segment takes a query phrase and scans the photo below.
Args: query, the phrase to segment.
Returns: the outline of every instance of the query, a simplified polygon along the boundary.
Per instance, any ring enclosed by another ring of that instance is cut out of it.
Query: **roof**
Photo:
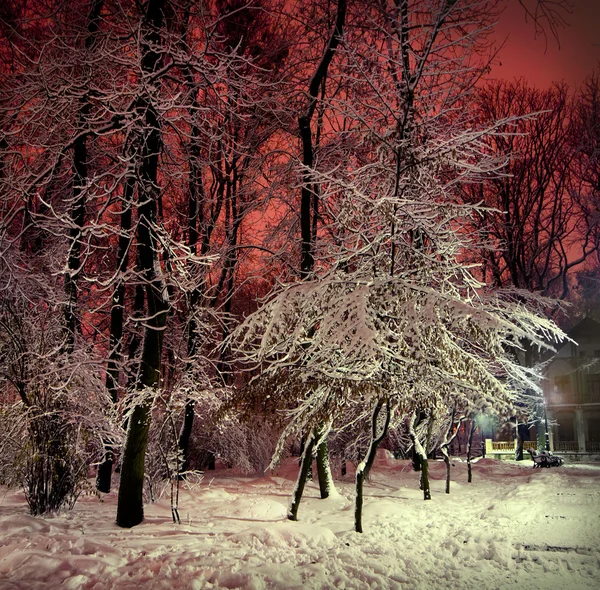
[[[600,323],[590,318],[586,317],[580,321],[572,328],[567,332],[567,336],[577,344],[568,341],[558,346],[557,351],[551,358],[564,358],[574,356],[579,356],[581,349],[579,345],[585,345],[586,349],[595,341],[599,343],[593,347],[600,350]]]
[[[598,336],[600,339],[600,323],[590,318],[586,317],[574,326],[566,335],[577,342],[578,338],[586,337],[591,336]]]

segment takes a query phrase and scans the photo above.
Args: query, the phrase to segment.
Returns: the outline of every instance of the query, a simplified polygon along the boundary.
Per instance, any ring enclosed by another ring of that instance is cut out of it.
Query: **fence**
[[[486,455],[501,454],[514,454],[516,450],[517,440],[509,441],[493,441],[490,439],[486,439]],[[537,448],[537,442],[533,441],[524,441],[523,446],[524,450]]]
[[[554,441],[551,445],[551,450],[564,453],[579,453],[583,452],[590,453],[600,453],[600,441],[585,441],[585,452],[580,446],[578,441]],[[486,452],[486,456],[515,454],[517,440],[512,441],[493,441],[487,438],[485,442]],[[523,445],[524,450],[531,449],[537,449],[538,446],[536,441],[524,441]]]
[[[556,451],[565,452],[579,452],[579,445],[578,441],[554,441],[554,447]]]

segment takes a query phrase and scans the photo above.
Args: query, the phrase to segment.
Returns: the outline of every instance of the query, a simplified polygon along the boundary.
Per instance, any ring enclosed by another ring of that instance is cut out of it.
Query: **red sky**
[[[560,46],[547,27],[547,39],[542,35],[535,36],[535,27],[530,18],[526,23],[525,12],[518,0],[507,0],[507,7],[502,15],[497,27],[497,37],[500,42],[507,37],[506,42],[498,57],[499,64],[492,69],[491,78],[506,78],[523,77],[539,87],[546,87],[553,81],[563,80],[573,86],[579,85],[586,75],[599,68],[600,60],[600,0],[571,0],[572,6],[571,13],[561,12],[568,24],[559,30],[559,40]],[[529,6],[533,6],[537,0],[527,0]]]

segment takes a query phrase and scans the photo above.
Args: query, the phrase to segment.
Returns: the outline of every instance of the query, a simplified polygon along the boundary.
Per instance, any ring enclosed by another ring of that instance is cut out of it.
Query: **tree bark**
[[[450,418],[450,422],[444,436],[444,440],[440,446],[440,448],[446,468],[446,480],[445,493],[450,494],[450,468],[451,466],[449,454],[449,447],[457,436],[460,426],[464,419],[464,417],[460,418],[455,430],[454,428],[454,422],[456,411],[456,407],[453,407]]]
[[[328,498],[333,487],[333,480],[331,472],[327,442],[327,436],[329,432],[329,427],[325,427],[317,434],[320,441],[317,447],[316,454],[316,461],[320,492],[321,499],[325,499]]]
[[[198,224],[200,212],[202,205],[199,200],[198,196],[203,194],[202,175],[195,162],[191,166],[192,170],[188,193],[188,246],[193,256],[197,255],[198,231]],[[189,470],[189,446],[195,414],[195,401],[191,398],[187,398],[182,426],[179,434],[178,445],[181,456],[181,473]],[[194,288],[190,296],[189,309],[190,315],[187,326],[187,349],[188,359],[187,370],[190,370],[197,351],[196,331],[197,325],[195,316],[200,297],[200,289]],[[194,141],[191,147],[193,159],[199,158],[199,150],[197,145]],[[198,128],[194,126],[192,132],[192,140],[196,139],[199,134]],[[198,102],[194,99],[194,105]]]
[[[90,107],[88,95],[81,97],[81,103],[77,117],[79,133],[74,142],[73,149],[73,179],[72,208],[70,212],[69,249],[67,260],[67,270],[65,275],[64,284],[66,299],[64,310],[65,351],[70,354],[74,350],[76,334],[79,330],[79,321],[77,313],[78,287],[78,279],[81,269],[82,232],[85,221],[86,187],[88,180],[88,169],[87,134],[81,132],[87,124],[87,119],[90,113]],[[93,46],[95,36],[98,30],[100,15],[104,0],[92,0],[87,20],[87,32],[84,44],[86,52]]]
[[[371,441],[364,460],[358,466],[356,472],[356,487],[355,510],[355,532],[363,533],[362,524],[363,490],[364,480],[368,475],[376,456],[377,447],[386,435],[388,430],[391,415],[389,398],[378,400],[372,415],[372,430]],[[385,402],[386,410],[386,417],[381,433],[377,436],[377,424],[380,412]]]
[[[472,442],[473,436],[475,429],[475,421],[473,416],[470,421],[470,426],[467,444],[467,459],[468,479],[468,483],[472,483],[472,464],[471,460]]]
[[[118,246],[116,280],[113,293],[110,321],[109,352],[106,373],[106,387],[114,404],[118,402],[118,389],[119,363],[121,359],[123,332],[125,296],[125,282],[122,275],[127,269],[129,261],[129,253],[132,241],[131,229],[132,225],[132,202],[134,187],[134,179],[131,174],[126,181],[123,197],[123,207],[121,213],[121,228]],[[112,470],[114,457],[114,449],[111,441],[104,441],[105,450],[102,462],[99,466],[96,481],[96,487],[100,492],[109,493],[111,489]]]
[[[516,429],[517,441],[515,453],[515,461],[522,461],[524,457],[524,442],[529,436],[529,430],[526,424],[517,422]]]
[[[198,252],[199,226],[203,219],[204,195],[204,188],[202,170],[200,166],[200,130],[195,120],[191,130],[190,153],[190,178],[188,186],[187,244],[192,254],[196,256]],[[186,401],[183,422],[179,433],[178,446],[181,457],[181,472],[186,472],[189,468],[189,447],[195,414],[195,400],[189,397]],[[198,286],[191,291],[188,311],[190,315],[187,326],[187,348],[188,360],[187,369],[189,372],[197,351],[196,331],[197,325],[195,314],[200,300],[200,291]],[[185,67],[184,72],[187,89],[192,98],[192,107],[189,114],[193,117],[198,113],[200,105],[197,97],[198,89],[190,67]],[[184,9],[184,31],[181,39],[186,39],[189,28],[189,17],[193,0],[188,0]],[[202,255],[207,253],[209,241],[207,236],[203,236],[202,245]]]
[[[417,416],[416,412],[413,412],[409,426],[409,435],[413,444],[414,450],[419,459],[421,467],[420,487],[423,490],[424,500],[430,500],[431,498],[430,485],[428,473],[428,463],[427,454],[420,441],[415,431],[415,426],[417,422]]]
[[[157,176],[161,139],[158,114],[149,96],[140,97],[138,108],[145,124],[142,134],[142,151],[140,173],[139,197],[138,248],[140,266],[139,272],[145,279],[148,317],[145,323],[143,347],[136,389],[143,396],[133,409],[129,420],[122,465],[117,510],[117,524],[122,527],[132,527],[143,521],[143,503],[144,463],[151,417],[152,397],[159,385],[164,328],[169,307],[160,273],[155,232],[157,200],[158,195]],[[161,41],[160,30],[163,25],[163,10],[166,0],[149,0],[146,7],[142,37],[142,69],[145,74],[155,73],[161,56],[156,50]]]
[[[304,451],[302,456],[300,469],[297,481],[294,490],[292,500],[288,512],[288,520],[297,521],[297,515],[309,471],[312,465],[312,454],[315,441],[315,436],[311,431],[304,445]]]
[[[300,221],[302,238],[301,247],[301,266],[300,275],[302,279],[307,278],[314,269],[314,240],[316,232],[316,220],[311,219],[313,213],[317,211],[318,207],[311,177],[314,160],[311,123],[317,103],[319,89],[327,75],[328,69],[343,34],[346,12],[347,0],[338,0],[337,12],[335,26],[324,53],[309,83],[307,108],[298,118],[299,132],[302,145],[302,160],[304,167],[301,195]]]
[[[312,180],[312,171],[314,163],[314,152],[311,123],[317,104],[319,88],[324,92],[324,83],[327,76],[328,69],[342,36],[345,23],[347,0],[338,0],[335,26],[321,59],[309,83],[307,104],[305,110],[298,118],[299,133],[302,146],[302,162],[304,166],[301,194],[300,216],[301,236],[301,247],[300,276],[302,280],[307,279],[314,270],[314,252],[317,229],[318,198]],[[330,474],[326,443],[324,439],[319,446],[317,454],[317,468],[322,499],[328,497],[329,493],[326,489],[330,485],[330,481],[321,481],[321,476],[326,477]]]

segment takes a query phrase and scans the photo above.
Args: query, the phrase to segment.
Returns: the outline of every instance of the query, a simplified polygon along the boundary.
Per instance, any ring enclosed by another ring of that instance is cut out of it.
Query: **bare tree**
[[[484,122],[519,117],[499,130],[503,133],[489,139],[491,151],[508,162],[501,174],[488,175],[479,183],[464,186],[469,201],[483,203],[489,208],[476,218],[484,246],[480,254],[484,261],[483,278],[498,287],[507,285],[564,298],[568,293],[570,273],[581,265],[596,248],[579,200],[575,197],[577,149],[573,145],[573,108],[566,85],[557,85],[548,90],[533,89],[520,82],[498,82],[480,90],[477,103]]]
[[[138,98],[136,112],[142,125],[140,132],[140,175],[138,199],[138,270],[145,281],[147,305],[143,346],[136,386],[142,397],[131,409],[124,449],[118,498],[117,525],[131,528],[143,520],[143,507],[144,461],[150,423],[153,391],[159,386],[163,336],[169,304],[157,257],[159,244],[156,231],[158,190],[158,163],[161,147],[161,136],[158,113],[152,95],[144,94]],[[150,79],[155,76],[160,67],[161,30],[164,25],[164,11],[167,0],[149,0],[141,24],[141,61],[142,75]]]

